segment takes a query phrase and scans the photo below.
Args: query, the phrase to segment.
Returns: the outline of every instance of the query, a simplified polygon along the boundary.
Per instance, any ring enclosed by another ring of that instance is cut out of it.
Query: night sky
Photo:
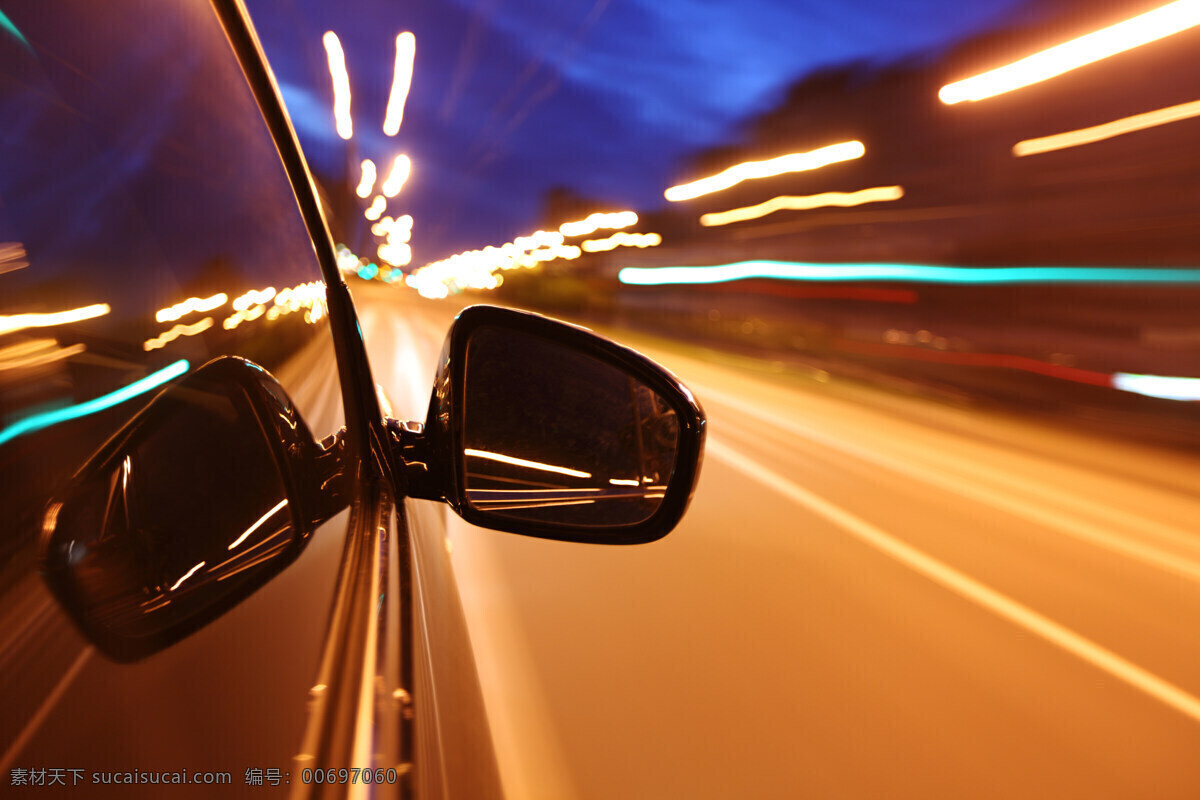
[[[608,206],[606,210],[655,208],[663,203],[661,192],[684,172],[687,155],[710,145],[736,141],[740,122],[777,102],[786,86],[815,68],[860,59],[881,63],[923,52],[933,52],[1029,11],[1025,0],[740,0],[736,3],[699,0],[443,0],[330,2],[326,0],[247,0],[313,169],[327,185],[346,175],[350,164],[357,183],[359,160],[370,157],[383,169],[401,152],[413,158],[413,174],[400,195],[389,203],[388,214],[413,214],[414,266],[460,250],[502,243],[537,227],[543,192],[555,185],[567,186]],[[391,83],[395,36],[406,29],[416,35],[417,51],[412,88],[399,134],[389,139],[380,130]],[[353,93],[354,140],[351,146],[336,136],[331,108],[333,95],[321,35],[331,29],[342,39]]]

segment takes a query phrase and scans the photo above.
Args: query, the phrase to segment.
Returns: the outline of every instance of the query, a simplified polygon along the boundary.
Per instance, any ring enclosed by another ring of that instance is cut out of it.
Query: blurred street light
[[[1200,24],[1200,0],[1179,0],[1125,21],[1050,48],[1015,62],[942,87],[938,95],[943,103],[951,104],[981,100],[1040,82],[1094,62],[1182,31]]]
[[[415,55],[415,36],[410,32],[403,32],[396,37],[396,54],[392,86],[387,106],[383,128],[385,135],[395,136],[401,125],[406,101],[411,85]]]
[[[344,53],[339,39],[333,31],[327,31],[323,37],[323,43],[326,50],[328,63],[333,85],[335,123],[338,135],[346,141],[353,137],[353,125],[350,112],[351,94]]]
[[[382,193],[389,198],[394,197],[401,189],[411,174],[412,165],[411,160],[407,155],[402,154],[396,157],[391,170],[381,188]]]
[[[360,198],[365,199],[370,196],[373,190],[377,175],[376,167],[373,161],[369,159],[364,159],[361,166],[362,174],[359,185],[356,189],[356,193]]]
[[[1100,141],[1121,135],[1181,120],[1200,116],[1200,101],[1193,101],[1115,120],[1099,125],[1019,142],[1013,146],[1013,154],[1019,157],[1053,151]]]
[[[779,196],[753,206],[732,209],[722,212],[706,213],[699,218],[703,226],[719,226],[762,217],[783,210],[806,210],[829,206],[850,207],[873,202],[893,201],[902,198],[904,193],[901,186],[882,186],[851,192],[828,192],[805,196]]]
[[[94,304],[88,306],[60,312],[46,313],[30,313],[10,315],[0,315],[0,334],[5,334],[33,327],[47,327],[75,322],[105,315],[111,312],[109,304]]]
[[[866,149],[861,142],[854,140],[836,144],[806,152],[789,154],[764,161],[746,162],[731,167],[715,175],[692,182],[671,187],[663,193],[667,200],[674,202],[683,201],[729,188],[746,180],[771,177],[787,173],[811,170],[839,162],[863,157]]]

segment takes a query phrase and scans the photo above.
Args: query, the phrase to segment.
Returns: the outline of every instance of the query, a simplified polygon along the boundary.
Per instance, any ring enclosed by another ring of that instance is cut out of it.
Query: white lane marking
[[[13,742],[0,760],[0,772],[7,773],[12,764],[39,729],[53,708],[61,698],[95,651],[94,647],[89,645],[82,650],[79,655],[23,728],[20,734]]]
[[[926,469],[920,469],[911,463],[842,441],[757,408],[725,393],[707,388],[697,391],[702,400],[710,398],[770,425],[783,429],[822,445],[911,478],[974,500],[1055,530],[1093,546],[1103,548],[1189,580],[1200,582],[1200,561],[1142,542],[1130,539],[1066,513],[1018,502],[1012,496],[973,482],[964,475],[951,477]],[[1113,519],[1125,518],[1126,523],[1136,522],[1137,518],[1115,509],[1104,508],[1104,513]],[[973,468],[976,475],[987,473],[986,467],[979,465]],[[1044,502],[1054,502],[1055,498],[1046,495]],[[1148,526],[1156,524],[1146,520]]]
[[[1039,613],[917,549],[778,474],[761,466],[710,436],[705,447],[709,453],[732,468],[774,490],[845,530],[860,540],[947,589],[975,603],[1152,697],[1195,721],[1200,723],[1200,699]]]

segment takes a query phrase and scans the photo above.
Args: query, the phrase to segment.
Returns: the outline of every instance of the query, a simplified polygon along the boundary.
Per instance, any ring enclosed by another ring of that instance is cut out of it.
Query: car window
[[[303,696],[312,677],[337,551],[337,522],[315,533],[334,550],[310,557],[328,569],[297,579],[309,606],[264,594],[216,623],[201,645],[120,670],[93,653],[52,605],[36,574],[33,549],[45,502],[85,459],[168,382],[224,354],[250,359],[276,374],[318,439],[344,424],[320,271],[277,152],[215,16],[207,3],[112,2],[0,2],[0,427],[0,564],[5,664],[0,736],[6,783],[10,767],[201,769],[285,768],[301,735]],[[231,449],[229,471],[157,488],[177,495],[177,513],[194,517],[213,504],[263,500],[188,492],[196,486],[254,487],[252,466]],[[182,452],[141,454],[145,466],[196,455]],[[277,688],[289,707],[278,714],[270,702]],[[274,653],[287,640],[286,670]]]

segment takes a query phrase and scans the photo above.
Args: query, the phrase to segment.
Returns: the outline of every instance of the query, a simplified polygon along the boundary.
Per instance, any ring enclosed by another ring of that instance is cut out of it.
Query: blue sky
[[[1003,22],[1027,6],[1025,0],[738,0],[583,0],[417,0],[401,3],[385,0],[249,0],[249,5],[314,169],[326,175],[343,174],[349,162],[368,156],[381,164],[406,151],[414,161],[414,175],[388,213],[412,213],[416,220],[413,243],[418,263],[458,250],[503,242],[536,226],[543,192],[562,184],[614,207],[645,208],[660,204],[661,192],[681,171],[688,153],[731,140],[740,121],[776,102],[787,85],[817,67],[858,59],[882,62],[941,48]],[[345,44],[354,99],[355,137],[353,152],[333,133],[332,92],[320,36],[332,28]],[[407,29],[417,34],[417,54],[413,86],[400,133],[389,140],[380,130],[391,78],[395,35]]]

